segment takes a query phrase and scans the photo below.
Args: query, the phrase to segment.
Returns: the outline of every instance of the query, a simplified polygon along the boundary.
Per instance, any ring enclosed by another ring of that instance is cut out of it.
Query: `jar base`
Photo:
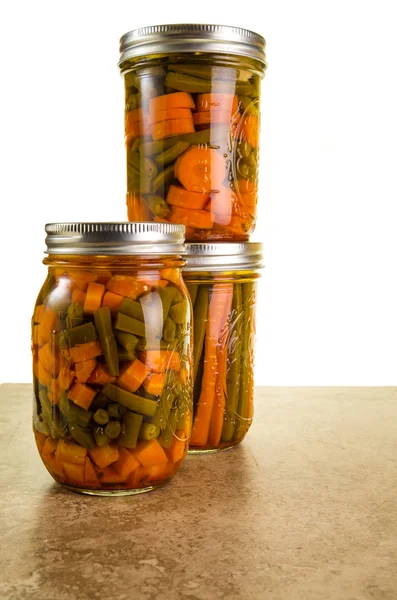
[[[142,488],[132,489],[118,489],[100,490],[85,488],[80,488],[64,484],[60,484],[65,488],[76,493],[87,495],[96,496],[108,497],[113,496],[127,496],[140,494],[151,491],[163,486],[163,484],[153,485]]]
[[[239,440],[239,441],[234,442],[226,446],[217,448],[189,448],[188,453],[189,455],[210,454],[227,451],[232,449],[242,441],[243,440]]]

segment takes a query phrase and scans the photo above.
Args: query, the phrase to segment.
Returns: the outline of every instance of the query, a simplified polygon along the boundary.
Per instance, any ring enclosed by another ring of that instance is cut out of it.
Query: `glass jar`
[[[239,243],[205,244],[193,243],[186,246],[187,263],[183,271],[193,306],[194,322],[193,375],[194,380],[193,397],[193,424],[189,452],[211,452],[228,448],[241,442],[252,424],[254,392],[254,355],[256,292],[256,285],[262,260],[262,245],[258,243]]]
[[[260,35],[240,28],[212,25],[166,25],[139,29],[126,34],[121,38],[119,63],[125,86],[125,137],[127,160],[127,197],[128,217],[130,221],[161,221],[185,224],[187,241],[218,240],[248,240],[255,226],[258,184],[260,105],[260,83],[265,71],[265,41]]]
[[[192,383],[191,374],[191,304],[182,278],[184,227],[180,225],[145,223],[63,223],[46,225],[46,234],[48,275],[37,299],[32,320],[32,340],[34,395],[33,425],[37,446],[45,466],[56,481],[75,491],[97,495],[132,494],[150,490],[170,479],[182,465],[187,449],[191,426]]]

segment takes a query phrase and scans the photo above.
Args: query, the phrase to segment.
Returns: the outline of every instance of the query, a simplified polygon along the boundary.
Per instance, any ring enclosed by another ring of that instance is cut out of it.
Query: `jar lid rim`
[[[239,55],[258,60],[266,69],[266,41],[260,34],[243,28],[226,25],[182,23],[178,24],[157,25],[139,28],[125,33],[120,39],[120,54],[119,67],[126,59],[135,58],[145,55],[193,52],[222,53]]]
[[[235,270],[260,269],[263,265],[263,244],[258,242],[229,242],[215,243],[207,242],[205,243],[188,243],[184,246],[186,251],[185,256],[187,263],[183,270],[187,271],[226,270],[224,269]]]
[[[184,254],[185,226],[180,224],[145,222],[62,222],[45,224],[47,254],[74,255],[132,255],[161,254]]]

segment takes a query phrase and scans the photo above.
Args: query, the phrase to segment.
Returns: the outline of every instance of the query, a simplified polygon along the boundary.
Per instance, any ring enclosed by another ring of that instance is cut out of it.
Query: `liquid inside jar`
[[[255,227],[258,186],[260,102],[260,84],[263,73],[254,59],[232,57],[228,60],[210,55],[193,58],[191,54],[172,57],[125,62],[122,67],[125,85],[125,137],[127,156],[127,197],[128,217],[130,221],[155,221],[185,224],[187,241],[218,240],[247,240]]]

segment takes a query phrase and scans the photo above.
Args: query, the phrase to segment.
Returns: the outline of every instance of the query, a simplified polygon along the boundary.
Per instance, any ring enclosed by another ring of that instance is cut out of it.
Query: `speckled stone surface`
[[[1,413],[1,503],[0,598],[5,600],[172,599],[211,600],[257,599],[276,600],[395,600],[397,596],[397,388],[261,388],[257,389],[255,422],[242,446],[217,455],[191,456],[170,485],[147,494],[118,498],[89,497],[70,492],[53,483],[42,465],[34,445],[30,427],[31,387],[26,385],[4,385],[0,387]]]

